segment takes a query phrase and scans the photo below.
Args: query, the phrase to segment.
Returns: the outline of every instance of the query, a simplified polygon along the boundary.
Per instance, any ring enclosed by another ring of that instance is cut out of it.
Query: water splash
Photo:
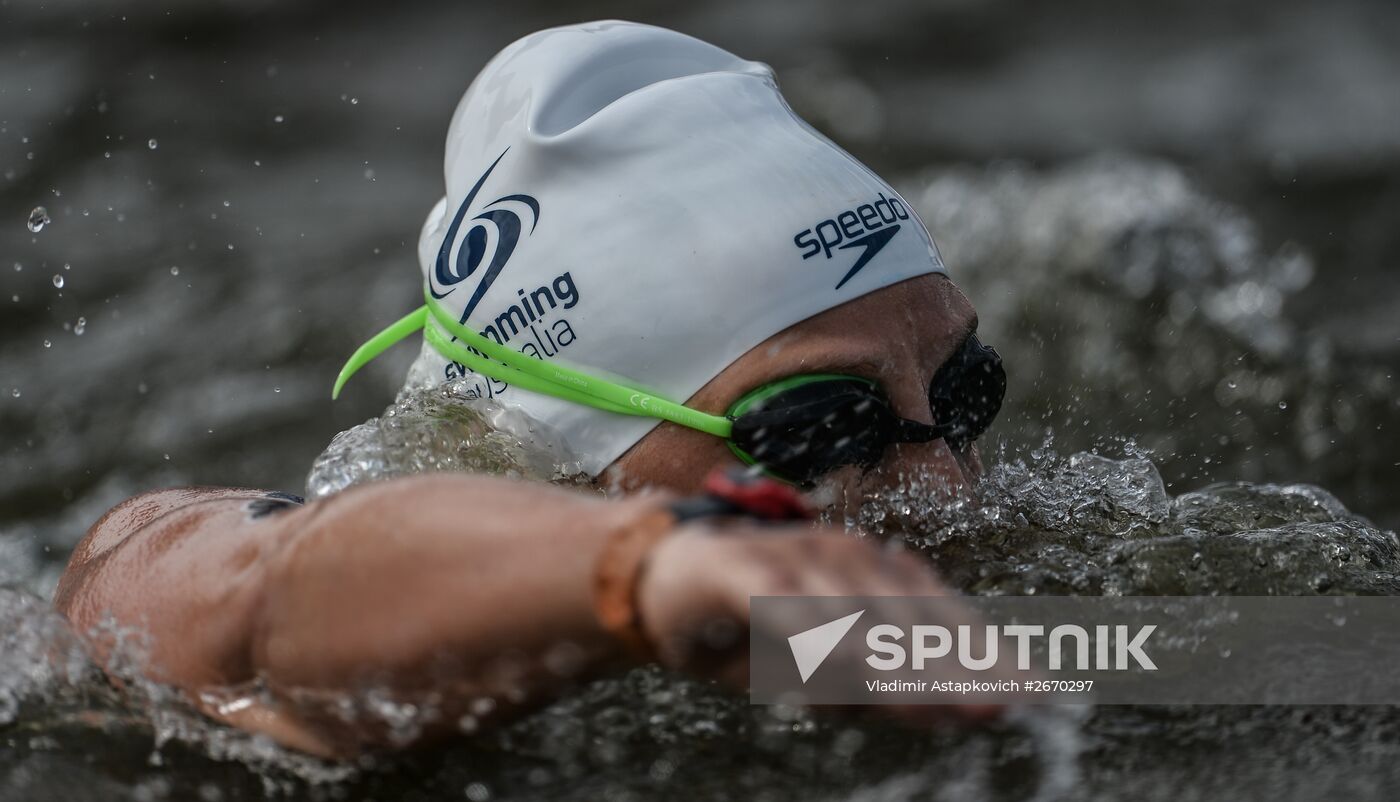
[[[27,226],[30,232],[37,233],[43,230],[51,221],[46,208],[43,206],[37,206],[31,212],[27,221]]]
[[[1192,487],[1218,480],[1303,480],[1339,489],[1351,502],[1392,520],[1399,509],[1387,489],[1400,480],[1400,431],[1383,422],[1393,419],[1400,378],[1389,366],[1400,327],[1390,320],[1376,323],[1367,342],[1333,341],[1314,315],[1298,314],[1319,268],[1294,242],[1269,246],[1245,211],[1205,194],[1177,165],[1121,156],[1099,156],[1044,169],[1014,163],[933,169],[908,182],[907,195],[927,222],[956,281],[977,303],[984,340],[997,346],[1008,364],[1011,387],[994,435],[1010,443],[1035,444],[1052,428],[1062,451],[1092,451],[1120,432],[1132,432],[1152,451],[1169,487]]]
[[[1135,751],[1123,748],[1106,756],[1094,744],[1148,732],[1154,739],[1210,739],[1209,721],[1224,721],[1232,732],[1253,722],[1282,731],[1297,750],[1324,736],[1275,711],[1244,721],[1210,708],[1163,717],[1151,710],[1032,709],[1015,711],[1004,723],[984,729],[913,732],[880,722],[852,722],[795,708],[757,707],[722,689],[649,667],[585,685],[553,705],[501,730],[480,733],[474,719],[457,722],[464,736],[439,752],[356,764],[328,764],[286,752],[267,740],[212,725],[167,688],[141,679],[140,634],[114,628],[98,635],[119,641],[105,670],[129,689],[119,697],[106,691],[104,749],[112,750],[111,727],[154,745],[151,781],[203,782],[204,772],[159,772],[167,761],[230,761],[247,767],[264,794],[314,797],[327,787],[337,799],[400,795],[405,781],[426,795],[460,796],[468,786],[501,800],[537,794],[561,800],[608,797],[714,799],[761,795],[776,799],[1077,799],[1090,788],[1124,780],[1114,773]],[[858,512],[859,523],[871,534],[925,553],[951,584],[971,594],[1093,593],[1097,594],[1399,592],[1400,547],[1394,534],[1375,528],[1318,487],[1225,483],[1172,497],[1148,455],[1127,442],[1119,458],[1089,453],[1061,456],[1048,444],[1025,455],[1000,455],[975,499],[951,504],[916,476],[875,498]],[[310,483],[323,494],[367,480],[421,470],[487,470],[516,475],[557,475],[553,457],[491,427],[492,405],[465,401],[448,385],[406,392],[381,418],[342,436],[318,461]],[[105,686],[59,618],[33,595],[0,595],[0,632],[19,632],[0,644],[0,720],[25,722],[64,749],[90,729],[71,730],[70,716],[90,715],[93,703],[75,701]],[[431,698],[406,702],[371,687],[337,702],[339,715],[385,727],[406,744],[442,715]],[[227,691],[230,704],[267,692],[256,683]],[[68,661],[49,662],[55,644],[67,644]]]
[[[569,483],[585,481],[577,462],[560,443],[561,439],[545,426],[489,400],[475,398],[468,394],[468,383],[460,380],[436,386],[409,386],[381,416],[339,434],[313,464],[307,482],[307,497],[315,500],[363,483],[419,473],[444,471],[509,476],[518,478]]]
[[[357,774],[356,766],[331,764],[281,749],[267,739],[219,726],[195,712],[174,689],[146,679],[147,639],[139,630],[122,627],[108,620],[80,638],[47,602],[28,592],[0,587],[0,732],[9,735],[11,746],[22,735],[30,755],[72,749],[78,754],[109,754],[116,760],[133,745],[148,752],[147,764],[157,770],[165,763],[164,750],[194,751],[216,761],[234,761],[258,772],[258,786],[289,789],[344,782]],[[101,787],[78,789],[62,798],[101,799]],[[100,663],[93,661],[88,644],[100,644],[106,655]],[[147,779],[168,785],[176,781],[158,772]],[[14,787],[0,782],[0,791]]]
[[[1307,485],[1219,483],[1171,498],[1154,464],[1141,454],[1118,460],[1083,452],[1066,458],[1041,448],[1024,459],[1007,460],[993,467],[974,502],[947,503],[932,495],[917,477],[876,497],[859,512],[860,527],[880,537],[895,538],[926,554],[948,580],[965,592],[988,595],[1213,595],[1400,594],[1400,539],[1353,513],[1323,489]]]

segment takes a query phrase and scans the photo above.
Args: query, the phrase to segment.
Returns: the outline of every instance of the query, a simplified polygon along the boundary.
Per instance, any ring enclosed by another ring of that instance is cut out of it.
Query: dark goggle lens
[[[879,462],[888,446],[894,443],[926,442],[943,437],[953,449],[960,449],[987,431],[1002,406],[1006,388],[1006,375],[998,353],[971,334],[955,354],[940,368],[929,387],[929,400],[934,422],[932,426],[901,419],[893,411],[884,395],[874,383],[858,378],[819,377],[774,394],[745,408],[742,400],[731,413],[734,419],[730,442],[737,452],[790,482],[809,483],[837,466],[853,465],[869,469]]]
[[[851,464],[869,467],[877,463],[899,424],[886,400],[872,384],[856,379],[815,382],[795,387],[772,396],[736,418],[731,438],[733,444],[771,472],[787,480],[802,483],[810,482],[837,466]]]
[[[1002,406],[1008,381],[1001,358],[993,348],[983,345],[975,335],[970,335],[956,354],[940,368],[930,385],[929,399],[935,425],[947,430],[945,437],[950,446],[956,449],[961,448],[986,432]]]

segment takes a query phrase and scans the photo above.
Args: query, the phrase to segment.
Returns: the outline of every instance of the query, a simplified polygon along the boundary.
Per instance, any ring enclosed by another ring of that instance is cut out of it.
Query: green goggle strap
[[[707,414],[645,392],[591,376],[554,363],[530,357],[503,346],[463,326],[425,292],[425,305],[391,325],[360,347],[341,370],[333,391],[334,399],[351,376],[368,362],[400,340],[421,329],[430,345],[445,357],[460,362],[478,373],[535,392],[615,413],[659,418],[726,439],[732,431],[732,423],[728,418]],[[429,316],[439,325],[481,355],[449,341],[429,323]]]
[[[426,305],[420,307],[387,327],[360,346],[350,357],[340,371],[333,387],[332,400],[336,400],[349,379],[363,367],[393,345],[417,331],[424,329],[428,313]]]
[[[344,385],[353,374],[388,348],[415,332],[422,330],[426,339],[440,354],[469,366],[474,370],[532,391],[563,397],[581,403],[591,403],[591,399],[573,394],[566,388],[554,388],[544,381],[503,365],[490,365],[489,361],[457,344],[449,342],[435,327],[427,326],[428,309],[425,305],[392,324],[358,349],[349,360],[338,376],[333,392],[333,399],[338,397]],[[613,408],[609,404],[610,411],[625,412],[631,411]]]
[[[430,325],[424,327],[424,337],[435,350],[445,357],[465,365],[473,371],[527,390],[621,414],[640,414],[630,409],[619,407],[608,402],[574,391],[570,388],[553,384],[547,380],[489,360],[478,353],[474,353],[459,343],[452,342],[434,326]]]

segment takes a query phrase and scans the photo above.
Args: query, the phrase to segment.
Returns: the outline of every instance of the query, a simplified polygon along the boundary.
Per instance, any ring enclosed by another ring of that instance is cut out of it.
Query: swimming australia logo
[[[472,210],[478,194],[495,168],[508,152],[509,147],[484,172],[467,195],[454,216],[438,253],[430,279],[429,289],[434,298],[441,299],[455,292],[461,283],[479,273],[480,279],[461,316],[464,323],[494,282],[513,253],[528,222],[528,233],[532,233],[539,220],[540,208],[537,199],[525,194],[506,195],[486,205],[463,227],[464,220]]]
[[[540,203],[527,194],[510,194],[478,207],[476,201],[488,179],[510,149],[506,150],[488,167],[468,193],[452,219],[429,275],[429,290],[434,298],[442,299],[457,291],[469,279],[477,277],[475,288],[464,306],[459,320],[498,345],[510,347],[529,357],[548,360],[579,339],[569,315],[581,300],[581,288],[568,269],[552,279],[533,278],[504,300],[496,299],[503,308],[485,310],[485,314],[474,314],[510,259],[523,236],[529,237],[540,219]],[[508,390],[508,383],[476,373],[463,364],[451,360],[444,366],[444,379],[471,378],[474,383],[463,390],[468,397],[494,397]],[[467,345],[467,350],[484,359],[486,355]],[[473,316],[479,320],[475,325],[468,322]]]
[[[796,246],[803,250],[802,256],[804,260],[821,253],[828,259],[832,258],[833,250],[861,249],[853,265],[834,287],[838,290],[864,268],[888,243],[901,228],[900,221],[909,220],[909,213],[898,198],[887,198],[880,192],[877,200],[843,211],[836,215],[798,233],[793,240]]]

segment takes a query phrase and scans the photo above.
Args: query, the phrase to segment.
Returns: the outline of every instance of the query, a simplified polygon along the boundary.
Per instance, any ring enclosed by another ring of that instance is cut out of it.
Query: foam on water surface
[[[231,794],[367,799],[413,787],[440,794],[478,784],[495,799],[675,798],[680,799],[1088,799],[1105,779],[1128,784],[1133,798],[1164,798],[1129,769],[1162,742],[1215,743],[1227,751],[1241,730],[1268,733],[1287,752],[1309,749],[1340,727],[1368,748],[1352,757],[1370,764],[1378,751],[1400,757],[1400,741],[1374,740],[1394,728],[1390,710],[1292,712],[1276,710],[1027,709],[986,730],[915,733],[875,721],[862,723],[785,708],[756,708],[716,688],[646,668],[596,683],[501,731],[481,735],[466,721],[463,740],[426,753],[347,766],[321,763],[204,721],[161,686],[139,680],[140,633],[105,633],[132,639],[115,670],[134,690],[118,695],[86,659],[62,621],[31,593],[0,593],[0,617],[6,634],[0,676],[0,713],[11,726],[0,732],[14,745],[8,773],[12,787],[24,773],[98,747],[113,764],[81,772],[116,771],[121,757],[144,745],[148,770],[136,786],[165,799],[201,791],[200,777],[242,765]],[[1375,528],[1317,487],[1228,483],[1171,497],[1152,462],[1140,453],[1118,459],[1086,453],[1063,457],[1045,448],[995,463],[975,500],[948,505],[914,479],[870,501],[858,514],[862,531],[926,553],[948,580],[968,593],[1393,593],[1400,554],[1394,534]],[[331,445],[312,476],[345,484],[429,470],[489,470],[539,477],[542,456],[485,424],[480,403],[454,398],[450,387],[406,392],[379,422]],[[374,717],[410,734],[437,714],[430,706],[399,706],[371,691],[346,704],[347,715]],[[1206,751],[1193,758],[1197,770],[1221,758]],[[386,442],[404,450],[386,460]],[[1324,772],[1318,787],[1338,778]]]

